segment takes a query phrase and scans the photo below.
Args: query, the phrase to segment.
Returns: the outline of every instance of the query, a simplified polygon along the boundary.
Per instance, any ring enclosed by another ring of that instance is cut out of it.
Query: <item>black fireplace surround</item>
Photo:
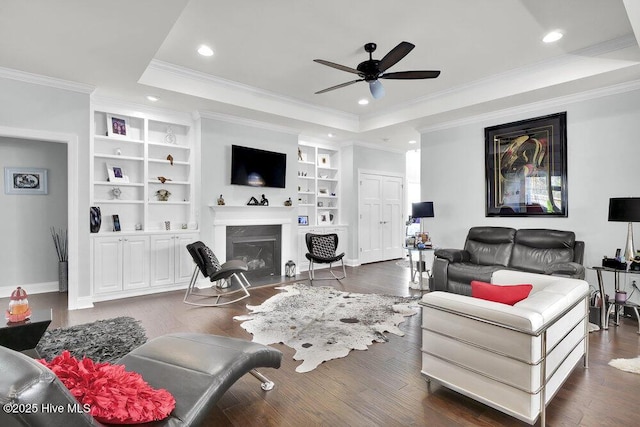
[[[281,255],[282,225],[250,225],[248,226],[226,226],[226,256],[227,260],[238,259],[245,261],[248,266],[248,270],[245,274],[248,279],[252,279],[269,276],[281,276]]]

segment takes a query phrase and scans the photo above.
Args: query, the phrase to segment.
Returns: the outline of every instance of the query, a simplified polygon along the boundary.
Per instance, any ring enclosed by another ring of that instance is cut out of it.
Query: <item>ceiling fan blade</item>
[[[357,70],[353,68],[345,66],[328,61],[320,59],[314,59],[313,61],[333,68],[352,73],[360,75],[361,73]]]
[[[415,46],[411,43],[403,41],[385,55],[379,63],[379,68],[380,74],[394,65],[408,54]]]
[[[440,75],[440,71],[434,71],[411,71],[393,72],[384,74],[379,76],[379,78],[390,79],[425,79],[436,78]]]
[[[382,83],[377,80],[374,80],[369,82],[370,91],[374,99],[379,99],[385,96],[385,90],[382,84]]]
[[[337,89],[348,86],[357,82],[364,81],[364,79],[360,79],[352,81],[351,81],[327,88],[323,90],[314,93],[316,94],[320,94]]]

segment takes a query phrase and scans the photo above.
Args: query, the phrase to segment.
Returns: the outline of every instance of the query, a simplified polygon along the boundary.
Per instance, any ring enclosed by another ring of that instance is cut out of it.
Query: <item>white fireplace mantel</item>
[[[294,211],[294,206],[253,206],[247,205],[241,206],[219,205],[208,205],[213,215],[213,226],[224,225],[249,225],[272,224],[289,224],[293,222],[292,216]]]
[[[288,260],[294,258],[296,253],[294,246],[296,237],[292,229],[294,222],[295,207],[291,206],[253,206],[209,205],[213,220],[212,232],[213,236],[213,250],[220,260],[226,260],[226,226],[232,226],[255,225],[282,225],[282,229],[281,258],[282,262],[281,271],[285,271],[284,264]]]

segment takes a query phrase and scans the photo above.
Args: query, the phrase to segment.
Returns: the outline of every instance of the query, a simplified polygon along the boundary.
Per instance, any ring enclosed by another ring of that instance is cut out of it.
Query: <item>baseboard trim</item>
[[[58,281],[48,282],[25,284],[18,284],[14,286],[8,286],[0,287],[0,298],[6,298],[10,297],[12,292],[19,286],[25,290],[28,295],[44,293],[58,292]]]

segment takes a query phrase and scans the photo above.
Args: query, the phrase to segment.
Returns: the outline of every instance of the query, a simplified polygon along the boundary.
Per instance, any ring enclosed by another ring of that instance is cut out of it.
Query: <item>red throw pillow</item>
[[[496,285],[489,283],[478,281],[471,281],[472,297],[478,298],[501,303],[512,305],[528,297],[532,289],[532,284],[502,285]]]
[[[165,419],[175,407],[175,400],[169,392],[163,389],[154,389],[146,383],[138,373],[125,371],[124,366],[107,363],[94,363],[91,359],[85,358],[79,360],[71,356],[67,350],[49,362],[41,358],[39,362],[51,369],[76,398],[78,402],[88,409],[89,413],[98,421],[105,424],[132,424],[143,423]]]

